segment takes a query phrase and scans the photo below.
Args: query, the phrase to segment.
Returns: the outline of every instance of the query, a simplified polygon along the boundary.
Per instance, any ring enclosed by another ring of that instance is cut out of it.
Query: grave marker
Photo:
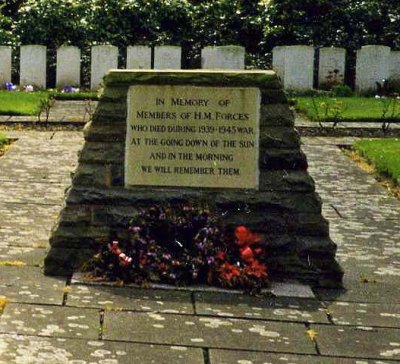
[[[12,51],[10,46],[0,46],[0,89],[4,88],[6,82],[11,82],[11,77],[12,55]]]

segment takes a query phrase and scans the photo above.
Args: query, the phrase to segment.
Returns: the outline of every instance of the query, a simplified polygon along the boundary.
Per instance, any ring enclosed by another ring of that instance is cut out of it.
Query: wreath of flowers
[[[129,239],[124,241],[112,240],[95,258],[91,267],[95,277],[104,277],[110,280],[116,280],[143,285],[152,282],[179,285],[202,284],[215,285],[230,288],[258,289],[268,284],[268,276],[266,262],[266,240],[260,238],[259,234],[252,232],[245,226],[238,226],[234,228],[221,228],[218,224],[217,215],[206,208],[197,208],[187,205],[174,207],[154,206],[146,210],[141,211],[131,222],[129,228]]]

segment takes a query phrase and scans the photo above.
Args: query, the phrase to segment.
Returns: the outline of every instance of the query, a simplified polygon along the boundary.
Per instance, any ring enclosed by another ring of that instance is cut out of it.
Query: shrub
[[[343,85],[337,85],[332,88],[332,92],[333,96],[338,97],[350,97],[354,95],[354,93],[350,87],[342,84]]]

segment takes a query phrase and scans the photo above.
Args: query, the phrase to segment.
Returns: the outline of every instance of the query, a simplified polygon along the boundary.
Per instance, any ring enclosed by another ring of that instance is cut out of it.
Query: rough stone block
[[[287,106],[286,104],[273,104],[271,105],[262,105],[260,115],[260,126],[281,126],[294,127],[294,116],[291,110]]]
[[[11,82],[11,77],[12,55],[12,48],[9,46],[0,46],[0,89],[4,88],[5,83],[7,82]]]
[[[367,45],[369,46],[364,46],[359,50],[357,52],[356,77],[356,91],[360,93],[365,93],[377,90],[376,82],[382,83],[382,80],[389,78],[389,69],[390,47],[377,45]]]
[[[181,47],[175,46],[156,46],[154,49],[154,69],[158,70],[167,69],[181,69],[181,62],[182,52]]]
[[[44,89],[46,88],[46,68],[47,56],[46,58],[47,49],[45,46],[39,45],[25,45],[20,48],[21,53],[20,56],[20,86],[32,85],[37,88]]]
[[[118,48],[114,46],[108,45],[100,45],[98,46],[93,46],[91,56],[91,90],[98,90],[102,84],[103,78],[109,69],[118,69]]]
[[[218,69],[243,70],[245,67],[245,48],[240,46],[210,46],[202,49],[201,54],[201,61],[203,69]]]
[[[325,87],[329,85],[343,83],[345,74],[346,49],[342,48],[328,47],[324,47],[319,50],[319,66],[318,81],[319,87]]]
[[[127,49],[126,69],[151,69],[151,55],[152,51],[150,47],[144,46],[128,46]]]
[[[57,64],[56,85],[59,90],[67,86],[72,86],[76,87],[80,85],[80,74],[81,56],[81,52],[78,47],[70,46],[61,46],[57,51]]]
[[[273,148],[263,148],[260,152],[260,168],[264,168],[268,170],[282,169],[287,170],[306,170],[308,166],[307,160],[305,154],[301,150],[295,149]]]

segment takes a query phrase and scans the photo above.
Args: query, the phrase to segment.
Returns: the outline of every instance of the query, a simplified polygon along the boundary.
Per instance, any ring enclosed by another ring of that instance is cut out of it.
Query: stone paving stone
[[[204,364],[202,350],[193,348],[168,346],[162,346],[128,343],[116,343],[92,340],[93,341],[59,338],[50,338],[30,336],[12,335],[0,335],[0,364],[59,364],[63,363],[80,364],[171,364],[179,363],[184,364]]]
[[[28,247],[24,248],[14,247],[11,246],[6,248],[0,248],[0,265],[6,262],[10,262],[15,261],[22,262],[29,266],[39,266],[43,264],[44,258],[46,254],[46,250],[41,248],[36,248]]]
[[[400,304],[386,304],[364,303],[338,302],[327,302],[327,308],[331,316],[334,323],[338,325],[353,325],[379,327],[387,327],[400,328]]]
[[[313,299],[315,297],[309,285],[304,284],[292,281],[286,282],[271,282],[271,293],[277,297],[287,297],[308,298]]]
[[[321,355],[336,356],[355,357],[364,358],[386,360],[400,360],[400,333],[399,329],[380,328],[375,328],[363,326],[354,327],[342,326],[327,326],[315,324],[311,327],[317,334],[316,338]]]
[[[83,139],[81,133],[71,132],[69,136],[66,134],[57,135],[62,132],[47,133],[49,132],[6,132],[11,137],[18,138],[18,141],[14,143],[8,153],[2,158],[0,158],[0,168],[2,172],[0,176],[0,181],[10,181],[15,183],[15,181],[61,182],[70,184],[70,173],[75,169],[77,162],[77,153],[82,146]]]
[[[376,281],[363,282],[363,277],[357,276],[351,276],[351,270],[345,270],[344,283],[345,290],[327,289],[313,289],[319,299],[323,301],[340,301],[349,302],[372,303],[391,303],[396,304],[400,302],[400,286],[397,280],[392,279],[385,281]]]
[[[100,314],[98,310],[93,309],[73,308],[46,305],[42,306],[10,303],[6,305],[0,320],[0,333],[7,334],[12,334],[41,336],[79,338],[94,339],[98,338],[100,327]]]
[[[210,355],[210,364],[322,364],[320,363],[329,364],[390,364],[394,362],[385,361],[363,360],[338,358],[316,355],[313,356],[309,355],[301,355],[279,354],[257,352],[241,351],[217,350],[210,350],[209,357]]]
[[[60,209],[59,205],[20,204],[7,203],[0,203],[0,246],[41,247],[47,247],[49,236],[51,229],[54,224]]]
[[[62,304],[66,279],[65,277],[48,277],[44,276],[40,269],[35,267],[24,267],[2,266],[0,269],[0,294],[6,297],[9,301],[16,302],[46,304]]]
[[[153,313],[116,312],[105,312],[105,328],[104,338],[110,340],[118,340],[151,343],[157,343],[169,345],[188,345],[213,348],[244,349],[251,350],[307,353],[311,354],[315,352],[313,344],[306,334],[305,325],[297,323],[261,321],[189,316],[169,315],[164,315]]]
[[[102,286],[95,286],[77,285],[73,284],[68,294],[67,301],[67,306],[86,307],[92,307],[103,308],[111,310],[117,310],[121,309],[126,310],[149,311],[163,313],[193,314],[193,307],[190,292],[179,292],[162,290],[125,288]]]
[[[28,182],[18,181],[18,183],[6,181],[2,181],[0,185],[0,194],[2,197],[2,202],[7,203],[18,203],[27,204],[31,203],[50,205],[59,204],[60,206],[63,202],[64,196],[64,186],[59,184],[39,183],[31,181]]]
[[[243,295],[232,295],[201,293],[195,293],[195,305],[197,314],[225,317],[265,319],[283,321],[312,322],[329,323],[325,310],[317,300],[293,298],[260,298]]]

